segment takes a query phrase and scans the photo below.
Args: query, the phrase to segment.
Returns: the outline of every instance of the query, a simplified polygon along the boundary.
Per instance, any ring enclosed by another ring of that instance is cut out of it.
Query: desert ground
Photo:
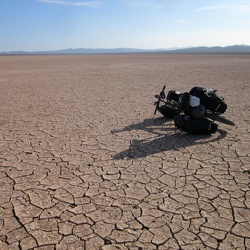
[[[250,125],[250,55],[208,54],[110,54],[106,55],[58,55],[0,56],[0,249],[39,249],[43,250],[86,249],[119,250],[132,249],[136,250],[155,249],[164,250],[225,249],[250,249]],[[158,111],[154,116],[155,94],[159,94],[164,84],[167,90],[189,91],[194,85],[214,89],[225,98],[228,108],[223,116],[234,122],[235,126],[220,122],[218,131],[210,136],[188,134],[175,128],[173,120],[164,118]]]

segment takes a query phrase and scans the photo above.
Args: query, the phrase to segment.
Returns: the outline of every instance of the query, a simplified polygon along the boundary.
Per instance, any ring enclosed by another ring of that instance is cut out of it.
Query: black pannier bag
[[[159,107],[158,106],[158,111],[164,116],[169,118],[173,118],[177,116],[178,114],[179,116],[179,112],[178,109],[173,107],[174,106],[170,106],[166,104],[167,105],[163,105]]]
[[[216,132],[218,127],[218,125],[206,118],[199,119],[195,119],[187,115],[180,115],[176,117],[174,121],[175,122],[175,126],[179,129],[181,129],[186,132],[196,134],[211,134]]]
[[[225,112],[227,108],[227,105],[224,100],[223,97],[218,96],[216,92],[216,91],[205,89],[207,88],[198,87],[194,87],[189,91],[190,95],[196,96],[200,98],[201,104],[205,106],[206,109],[211,111],[214,112],[221,113],[221,114]]]
[[[200,105],[196,107],[191,107],[191,106],[186,110],[184,112],[185,115],[188,115],[195,119],[200,119],[205,117],[205,107],[202,105]]]
[[[179,102],[179,98],[181,94],[180,93],[173,90],[171,90],[168,92],[167,99],[167,100],[171,100],[177,102]]]

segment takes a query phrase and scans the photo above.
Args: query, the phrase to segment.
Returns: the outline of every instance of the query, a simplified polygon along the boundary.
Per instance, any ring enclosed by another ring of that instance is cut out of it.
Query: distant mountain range
[[[179,54],[208,53],[242,53],[240,54],[250,53],[250,45],[231,45],[233,46],[219,47],[221,46],[209,47],[202,46],[198,47],[181,48],[167,49],[150,49],[152,50],[146,49],[124,48],[104,49],[106,48],[93,49],[89,48],[65,49],[61,50],[43,51],[32,51],[34,52],[21,51],[1,52],[0,55],[30,55],[39,54],[49,55],[72,54],[99,54],[132,53],[168,53],[175,54],[173,53]]]

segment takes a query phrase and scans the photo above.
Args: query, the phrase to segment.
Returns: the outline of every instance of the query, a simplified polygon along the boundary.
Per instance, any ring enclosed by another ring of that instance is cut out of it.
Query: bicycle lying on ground
[[[215,90],[207,89],[200,87],[196,87],[192,88],[190,92],[180,93],[173,91],[169,91],[166,97],[165,90],[166,86],[164,85],[159,95],[154,95],[158,100],[154,103],[155,107],[154,115],[157,111],[167,118],[174,118],[175,124],[176,127],[186,132],[200,134],[211,134],[216,132],[218,126],[215,121],[224,123],[232,126],[236,125],[233,122],[222,116],[222,114],[227,110],[227,105],[224,100],[224,98],[218,95]]]

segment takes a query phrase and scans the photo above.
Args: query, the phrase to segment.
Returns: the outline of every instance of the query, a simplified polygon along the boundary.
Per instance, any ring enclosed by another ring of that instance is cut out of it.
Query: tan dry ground
[[[250,55],[193,55],[134,54],[128,55],[26,56],[0,56],[0,188],[0,249],[104,249],[186,249],[250,249],[250,175],[249,154],[250,138],[249,134],[250,106],[249,102],[250,88]],[[194,85],[214,88],[225,97],[229,107],[224,116],[235,122],[235,126],[220,123],[218,132],[210,137],[189,135],[175,130],[172,120],[166,120],[158,113],[154,115],[154,94],[158,94],[165,83],[168,89],[187,91]]]

